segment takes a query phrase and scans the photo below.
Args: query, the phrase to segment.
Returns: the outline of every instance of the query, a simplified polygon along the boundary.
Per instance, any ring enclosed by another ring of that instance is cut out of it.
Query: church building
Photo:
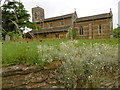
[[[113,17],[111,9],[110,12],[96,15],[84,17],[80,17],[80,19],[77,15],[77,12],[75,11],[72,13],[71,13],[64,15],[49,18],[45,18],[44,11],[44,9],[40,7],[35,7],[33,8],[32,9],[32,21],[37,24],[35,25],[41,28],[40,30],[32,30],[31,33],[32,33],[36,36],[42,38],[65,38],[67,37],[70,30],[74,30],[76,35],[76,39],[92,39],[107,38],[111,38],[113,33],[113,22],[112,17]]]

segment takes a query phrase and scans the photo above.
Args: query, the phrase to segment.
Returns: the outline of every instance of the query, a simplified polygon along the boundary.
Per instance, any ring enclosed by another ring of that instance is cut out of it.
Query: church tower
[[[43,21],[45,17],[44,16],[44,9],[38,6],[33,8],[32,9],[32,21],[34,22],[38,22]]]

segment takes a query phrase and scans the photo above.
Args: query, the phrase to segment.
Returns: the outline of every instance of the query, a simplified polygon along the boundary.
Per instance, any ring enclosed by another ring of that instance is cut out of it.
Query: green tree
[[[114,29],[113,32],[113,36],[116,38],[120,37],[120,27],[118,27]]]
[[[26,11],[23,4],[22,3],[15,0],[12,0],[12,1],[4,3],[2,6],[2,21],[3,35],[4,37],[8,32],[12,32],[16,34],[22,35],[23,33],[23,31],[19,29],[22,27],[25,27],[34,28],[34,23],[33,23],[29,21],[30,17],[30,13],[29,15],[27,9]]]

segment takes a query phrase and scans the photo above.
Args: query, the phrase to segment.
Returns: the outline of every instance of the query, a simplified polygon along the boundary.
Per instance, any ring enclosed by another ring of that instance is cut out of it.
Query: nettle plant
[[[39,56],[41,60],[47,62],[51,62],[54,60],[62,60],[62,64],[60,68],[59,69],[58,78],[63,87],[72,88],[80,87],[83,88],[89,88],[93,87],[98,88],[102,87],[102,84],[104,84],[111,80],[116,78],[112,78],[114,77],[119,73],[117,73],[119,69],[118,68],[118,50],[117,45],[115,46],[109,45],[107,44],[89,43],[89,45],[84,43],[83,42],[81,46],[78,46],[78,41],[76,40],[72,40],[74,41],[63,42],[61,43],[57,46],[50,46],[46,45],[42,46],[38,46],[38,50]],[[114,87],[117,87],[117,85],[114,85]]]

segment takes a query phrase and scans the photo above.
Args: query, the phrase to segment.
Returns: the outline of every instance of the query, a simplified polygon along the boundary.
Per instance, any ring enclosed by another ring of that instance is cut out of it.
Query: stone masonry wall
[[[44,67],[36,66],[32,66],[20,65],[4,66],[3,65],[2,76],[2,86],[3,90],[5,88],[9,89],[18,88],[64,88],[60,82],[59,83],[58,76],[59,68],[61,64],[61,62],[59,61],[55,61],[50,64],[46,64]],[[100,83],[101,88],[113,88],[118,86],[118,78],[120,78],[120,75],[115,74],[115,75],[111,77],[110,74],[106,74],[106,75],[107,76],[103,75],[103,78],[107,79],[105,81]],[[77,84],[77,88],[81,88],[85,83],[83,83],[82,79],[79,79],[78,77]],[[87,86],[92,88],[92,85],[95,83],[90,82],[87,84],[91,86]],[[101,72],[100,77],[102,74]]]
[[[58,88],[59,85],[60,87],[59,82],[57,79],[57,75],[56,73],[58,69],[58,68],[61,64],[60,61],[55,61],[50,64],[46,64],[44,67],[36,66],[32,66],[20,65],[4,66],[2,68],[2,88]]]

